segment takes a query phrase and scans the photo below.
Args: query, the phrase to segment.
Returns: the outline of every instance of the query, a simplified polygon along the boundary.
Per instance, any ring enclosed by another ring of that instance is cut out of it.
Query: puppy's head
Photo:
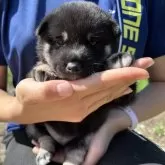
[[[43,19],[36,32],[38,40],[37,48],[40,60],[46,63],[51,67],[58,77],[62,79],[73,80],[85,77],[93,73],[104,70],[104,63],[107,57],[111,56],[112,52],[117,52],[118,39],[120,35],[119,29],[116,23],[112,19],[110,15],[99,8],[96,4],[89,2],[69,2],[71,3],[66,3]]]

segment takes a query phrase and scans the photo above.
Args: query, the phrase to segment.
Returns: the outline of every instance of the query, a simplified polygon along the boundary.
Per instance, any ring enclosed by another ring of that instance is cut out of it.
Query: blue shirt
[[[0,65],[8,65],[12,71],[13,77],[13,83],[15,87],[18,84],[20,80],[24,79],[26,74],[32,67],[36,63],[35,42],[36,42],[34,34],[36,28],[43,17],[62,4],[71,0],[0,0]],[[120,39],[119,51],[130,51],[137,58],[148,56],[155,58],[165,54],[165,20],[164,22],[165,14],[165,1],[161,0],[94,0],[90,0],[96,3],[104,10],[108,12],[116,19],[119,24],[122,31],[122,36]],[[12,123],[8,124],[8,131],[20,128],[22,126]]]

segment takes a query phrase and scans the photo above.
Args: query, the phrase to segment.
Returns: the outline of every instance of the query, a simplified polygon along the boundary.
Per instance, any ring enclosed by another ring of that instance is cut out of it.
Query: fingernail
[[[57,85],[57,91],[60,96],[65,97],[71,96],[73,93],[73,89],[70,83],[68,82],[63,82],[65,83],[61,83]]]
[[[123,94],[124,95],[126,95],[132,93],[134,91],[130,88],[126,90]]]
[[[154,65],[155,62],[153,61],[146,67],[148,68]]]
[[[35,140],[32,140],[31,143],[36,146],[40,146],[39,145]]]

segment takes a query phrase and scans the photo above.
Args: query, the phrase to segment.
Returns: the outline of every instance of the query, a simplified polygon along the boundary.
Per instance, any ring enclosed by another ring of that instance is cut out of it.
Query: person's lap
[[[161,150],[161,149],[151,142],[141,136],[138,135],[133,132],[128,131],[124,131],[115,136],[115,137],[110,144],[107,152],[101,160],[100,159],[99,165],[137,165],[147,163],[156,163],[160,164],[165,165],[165,152]],[[15,133],[6,135],[4,139],[4,143],[5,143],[7,148],[6,151],[6,157],[5,161],[3,165],[36,165],[35,162],[35,157],[33,153],[32,152],[32,146],[29,140],[24,131],[15,131]],[[56,165],[56,163],[51,163],[48,165]]]

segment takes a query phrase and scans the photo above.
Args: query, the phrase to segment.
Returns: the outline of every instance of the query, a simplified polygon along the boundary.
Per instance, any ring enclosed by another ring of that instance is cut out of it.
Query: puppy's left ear
[[[48,21],[46,20],[45,20],[41,21],[41,22],[36,30],[35,35],[38,37],[44,38],[48,30]]]

